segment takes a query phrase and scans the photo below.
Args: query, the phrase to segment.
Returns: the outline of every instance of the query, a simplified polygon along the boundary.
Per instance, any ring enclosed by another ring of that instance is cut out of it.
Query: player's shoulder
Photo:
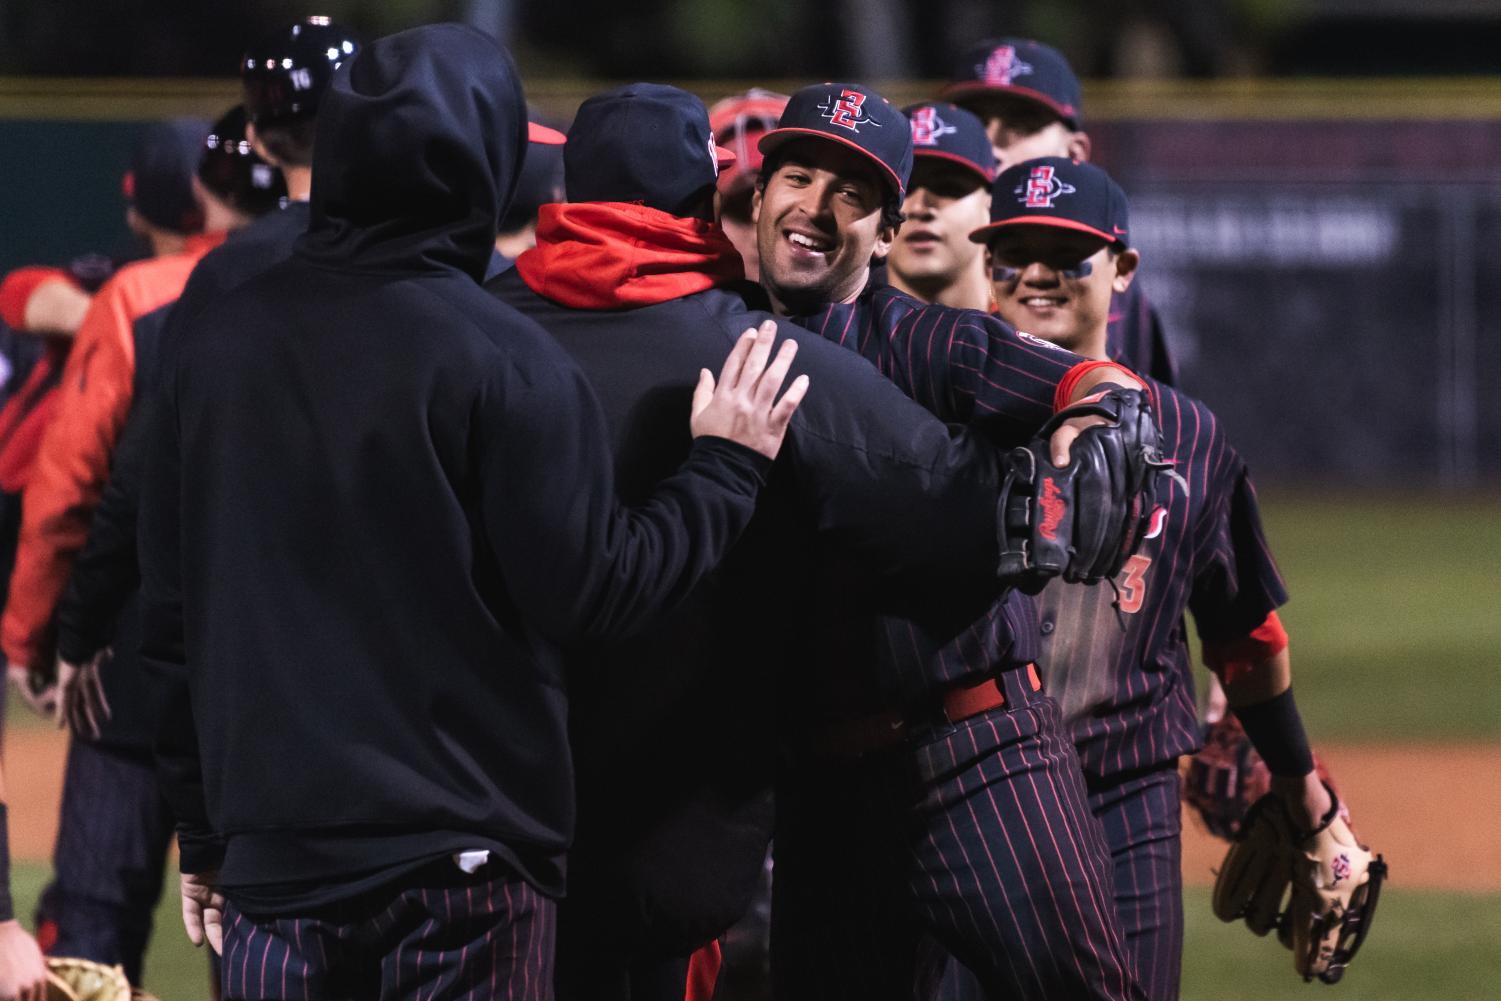
[[[1224,435],[1219,419],[1207,404],[1179,389],[1151,377],[1137,374],[1147,387],[1149,396],[1165,435],[1170,433],[1182,438],[1188,443],[1204,443],[1223,440]]]
[[[1140,376],[1148,388],[1150,397],[1164,441],[1164,452],[1178,463],[1181,471],[1193,466],[1207,468],[1212,476],[1215,472],[1229,473],[1237,470],[1244,464],[1221,420],[1206,403],[1178,389],[1146,376]]]
[[[174,299],[203,255],[185,251],[131,262],[120,267],[100,289],[98,297],[114,298],[123,302],[132,316],[155,307],[164,294],[171,293]]]

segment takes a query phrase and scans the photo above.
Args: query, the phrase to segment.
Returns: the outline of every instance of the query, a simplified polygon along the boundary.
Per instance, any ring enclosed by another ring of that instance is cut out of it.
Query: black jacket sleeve
[[[77,559],[57,611],[59,655],[74,664],[84,662],[110,643],[119,614],[140,581],[136,539],[140,489],[146,455],[149,394],[143,394],[138,386],[129,417],[112,458],[111,471],[90,527],[88,539]]]
[[[794,372],[809,374],[812,390],[794,417],[778,470],[779,481],[787,481],[807,523],[830,551],[855,560],[868,580],[894,586],[873,589],[883,600],[914,591],[969,594],[999,592],[996,514],[1001,472],[999,451],[984,434],[946,425],[913,401],[871,364],[844,348],[786,325],[800,344]]]
[[[500,371],[489,383],[475,420],[479,446],[485,531],[505,583],[524,615],[543,633],[560,640],[617,638],[646,628],[681,601],[701,578],[719,562],[749,522],[771,462],[764,457],[725,439],[697,438],[679,471],[662,482],[646,502],[628,510],[617,501],[609,436],[600,405],[580,370],[560,354],[548,364]]]
[[[138,532],[142,628],[141,653],[148,670],[157,673],[164,707],[155,744],[158,774],[164,795],[177,820],[181,869],[192,872],[216,869],[221,856],[217,839],[209,823],[204,796],[200,753],[193,721],[184,646],[181,588],[180,506],[181,480],[179,437],[174,400],[170,394],[160,389],[143,397],[150,401],[145,412],[136,414],[143,449]]]

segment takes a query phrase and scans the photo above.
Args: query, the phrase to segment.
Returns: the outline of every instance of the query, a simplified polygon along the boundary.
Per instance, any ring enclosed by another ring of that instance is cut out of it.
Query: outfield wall
[[[1133,200],[1133,241],[1144,251],[1143,286],[1161,311],[1188,387],[1213,405],[1263,480],[1292,484],[1470,488],[1501,482],[1501,395],[1485,389],[1501,383],[1501,284],[1493,280],[1493,240],[1501,239],[1501,79],[1435,81],[1257,81],[1096,85],[1085,88],[1096,160],[1117,174]],[[0,80],[0,268],[123,247],[118,179],[139,121],[179,114],[213,115],[236,99],[234,81]],[[539,110],[560,123],[601,82],[540,80],[529,88]],[[751,85],[743,80],[684,84],[709,100]],[[934,84],[885,84],[883,91],[902,103],[933,93]]]

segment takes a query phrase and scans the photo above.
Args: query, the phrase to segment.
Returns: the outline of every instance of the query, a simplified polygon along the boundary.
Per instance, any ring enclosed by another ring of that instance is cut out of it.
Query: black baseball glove
[[[1161,435],[1148,400],[1142,391],[1113,388],[1057,413],[1028,445],[1014,449],[1005,458],[1006,469],[998,512],[1001,555],[997,575],[1034,594],[1051,578],[1060,575],[1067,581],[1091,584],[1114,577],[1144,539],[1156,503],[1158,474],[1172,465],[1163,459]],[[1070,463],[1061,469],[1051,463],[1049,438],[1064,421],[1082,415],[1101,415],[1107,423],[1085,429],[1072,444]]]

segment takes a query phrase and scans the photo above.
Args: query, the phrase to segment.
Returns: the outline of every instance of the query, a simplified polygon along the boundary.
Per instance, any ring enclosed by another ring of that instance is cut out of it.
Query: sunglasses
[[[1075,280],[1084,278],[1093,273],[1093,262],[1087,258],[1068,263],[1044,260],[1038,261],[1062,278]],[[997,262],[991,268],[991,276],[994,281],[1008,283],[1018,280],[1027,265],[1015,266]]]

